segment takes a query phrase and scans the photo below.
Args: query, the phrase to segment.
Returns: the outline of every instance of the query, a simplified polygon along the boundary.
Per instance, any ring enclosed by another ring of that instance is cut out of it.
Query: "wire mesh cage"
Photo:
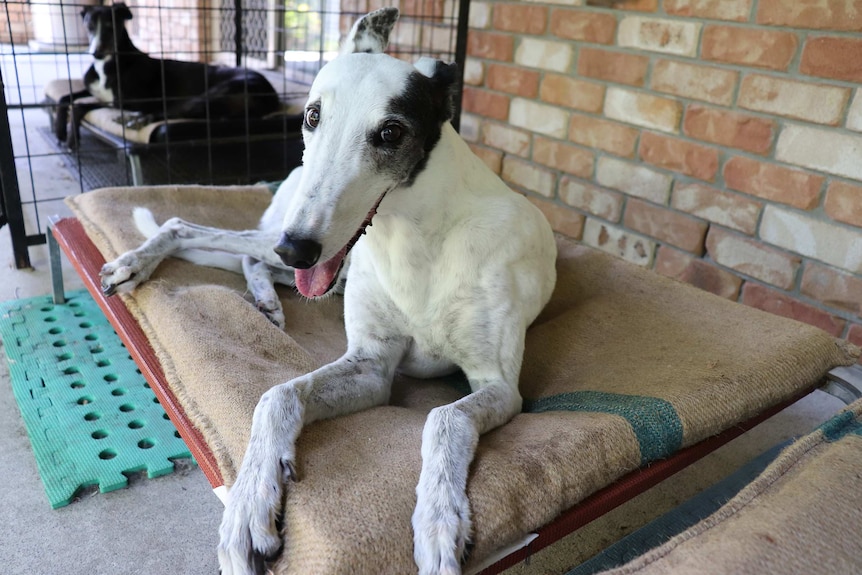
[[[266,0],[127,0],[121,14],[117,5],[91,0],[7,0],[0,11],[0,224],[9,226],[17,268],[30,267],[27,246],[44,243],[48,217],[67,213],[62,198],[101,187],[167,184],[243,184],[280,181],[301,162],[301,112],[309,86],[319,69],[336,55],[341,38],[359,16],[384,5],[398,6],[402,15],[391,40],[389,54],[411,61],[423,55],[464,64],[468,0]],[[255,107],[259,75],[278,97],[267,110]],[[109,66],[119,74],[134,74],[134,82],[111,84]],[[227,88],[211,66],[221,66],[233,87]],[[149,60],[145,66],[137,59],[139,51]],[[197,88],[204,94],[189,95]]]

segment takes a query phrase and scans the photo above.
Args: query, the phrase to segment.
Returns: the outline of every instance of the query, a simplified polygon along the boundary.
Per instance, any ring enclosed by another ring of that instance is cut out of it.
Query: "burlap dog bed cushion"
[[[788,575],[827,575],[862,572],[862,539],[859,534],[862,523],[862,399],[810,434],[793,443],[750,484],[716,512],[664,544],[620,567],[603,573],[609,575],[761,575],[765,573]]]
[[[468,483],[475,532],[471,564],[554,518],[557,514],[629,471],[717,433],[813,386],[832,366],[852,364],[859,350],[814,328],[738,305],[586,248],[561,241],[557,287],[551,302],[528,332],[521,386],[526,412],[481,439]],[[272,325],[244,298],[245,286],[241,276],[172,259],[165,260],[151,280],[124,298],[154,347],[175,395],[215,455],[227,486],[234,481],[249,435],[253,409],[264,390],[338,357],[344,350],[341,297],[311,303],[287,289],[281,292],[288,324],[283,332]],[[411,519],[420,465],[420,438],[426,414],[433,407],[459,398],[465,387],[459,378],[424,382],[401,377],[396,380],[390,405],[307,426],[298,441],[297,460],[301,480],[292,487],[285,511],[286,546],[276,572],[298,574],[413,573]],[[272,196],[266,188],[151,187],[106,189],[72,197],[67,201],[107,261],[143,242],[130,217],[134,205],[150,207],[159,222],[176,215],[200,224],[236,229],[253,228]]]

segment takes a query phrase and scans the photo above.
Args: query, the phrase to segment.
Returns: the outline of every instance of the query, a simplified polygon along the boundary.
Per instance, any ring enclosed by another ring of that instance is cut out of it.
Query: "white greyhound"
[[[420,574],[458,574],[472,528],[466,491],[468,472],[480,435],[509,421],[522,407],[518,386],[526,329],[550,298],[555,282],[556,245],[549,224],[537,208],[510,189],[476,157],[450,124],[456,85],[456,66],[424,58],[414,66],[383,54],[399,11],[387,7],[366,15],[354,25],[338,57],[323,67],[310,89],[304,124],[305,165],[282,185],[257,231],[235,232],[207,229],[172,219],[140,248],[104,266],[102,283],[107,294],[142,282],[166,255],[190,248],[216,249],[245,256],[246,273],[263,266],[310,298],[321,297],[337,285],[347,251],[353,248],[344,294],[348,349],[340,359],[309,374],[271,388],[261,398],[254,412],[250,441],[222,518],[218,555],[223,575],[262,573],[265,558],[275,555],[283,543],[276,525],[283,499],[295,477],[295,443],[304,424],[387,403],[395,371],[416,377],[435,377],[462,369],[473,392],[451,404],[432,409],[422,435],[422,464],[413,519],[414,557]]]

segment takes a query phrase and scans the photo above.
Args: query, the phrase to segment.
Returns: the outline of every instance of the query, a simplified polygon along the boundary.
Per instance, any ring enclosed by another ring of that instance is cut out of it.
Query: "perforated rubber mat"
[[[56,508],[68,505],[82,491],[96,486],[103,493],[127,486],[129,475],[145,473],[150,478],[172,473],[177,459],[191,460],[191,454],[127,351],[101,311],[85,290],[68,293],[65,305],[53,305],[50,295],[0,303],[0,332],[10,371],[13,391],[24,421],[51,507]]]

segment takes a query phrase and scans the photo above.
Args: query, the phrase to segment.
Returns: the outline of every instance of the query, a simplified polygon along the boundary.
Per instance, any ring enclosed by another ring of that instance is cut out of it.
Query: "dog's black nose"
[[[290,238],[287,234],[283,234],[279,242],[274,249],[284,263],[289,266],[300,269],[306,269],[312,267],[317,261],[320,255],[322,248],[321,244],[313,240],[299,239]]]

